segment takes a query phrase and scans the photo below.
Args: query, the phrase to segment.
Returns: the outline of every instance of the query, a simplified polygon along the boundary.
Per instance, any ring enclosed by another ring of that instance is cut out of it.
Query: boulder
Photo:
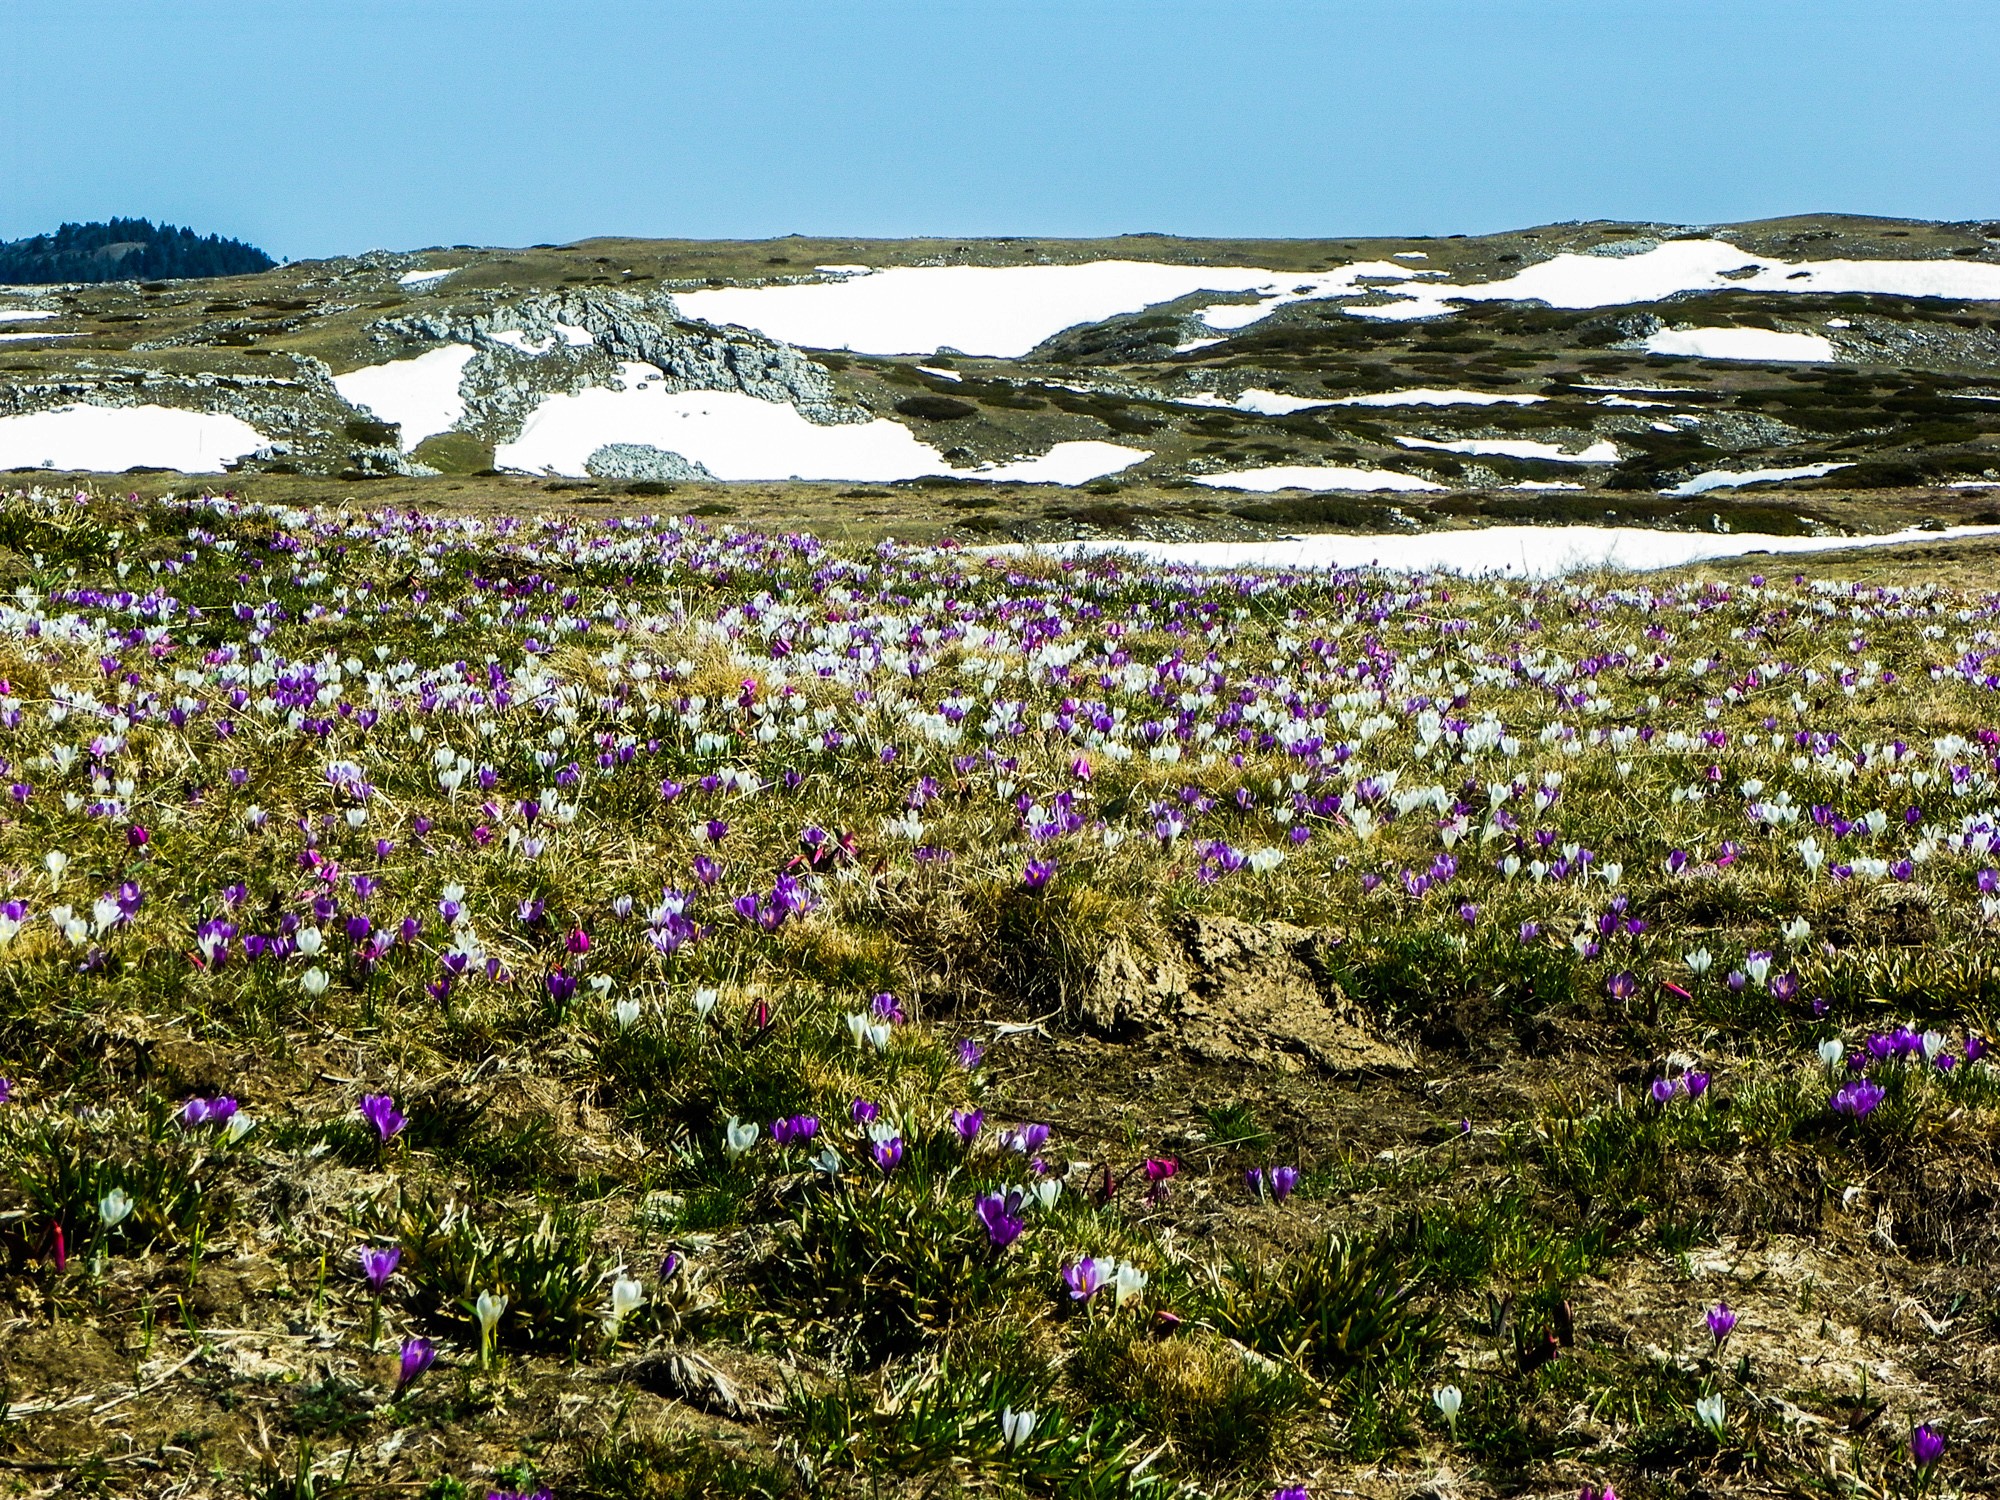
[[[644,444],[612,443],[601,446],[591,453],[585,464],[586,472],[595,478],[611,480],[648,480],[670,482],[714,482],[715,476],[702,465],[677,453]]]

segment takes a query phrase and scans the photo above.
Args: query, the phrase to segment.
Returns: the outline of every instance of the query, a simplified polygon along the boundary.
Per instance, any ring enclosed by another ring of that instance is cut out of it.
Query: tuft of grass
[[[1324,1377],[1338,1377],[1370,1362],[1426,1359],[1438,1345],[1435,1308],[1418,1301],[1420,1288],[1408,1278],[1406,1261],[1392,1240],[1364,1241],[1330,1234],[1308,1251],[1275,1263],[1236,1258],[1212,1270],[1203,1293],[1205,1317],[1220,1331],[1264,1353]]]

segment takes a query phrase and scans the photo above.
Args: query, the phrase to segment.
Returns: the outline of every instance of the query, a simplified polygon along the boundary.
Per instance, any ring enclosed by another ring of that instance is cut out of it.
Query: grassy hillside
[[[25,490],[1,498],[0,845],[0,1465],[26,1493],[637,1497],[1357,1493],[1974,1493],[1992,1489],[2000,1118],[1995,618],[1991,557],[1960,551],[1537,583],[1356,575],[1239,577],[824,540],[576,508],[521,480],[509,507],[418,508],[418,481],[382,480],[393,510]]]
[[[1323,300],[1295,301],[1244,327],[1205,335],[1193,312],[1211,293],[1064,331],[1021,359],[810,353],[836,400],[852,411],[901,423],[960,466],[1007,461],[1071,441],[1115,442],[1153,456],[1097,486],[1131,508],[1213,473],[1272,466],[1351,467],[1405,476],[1449,490],[1446,514],[1564,516],[1565,505],[1659,526],[1702,523],[1652,496],[1705,473],[1842,466],[1822,479],[1792,482],[1786,506],[1812,512],[1820,491],[1902,492],[2000,480],[2000,339],[1994,304],[1929,297],[1718,290],[1614,307],[1563,309],[1536,302],[1474,302],[1444,317],[1399,321],[1357,316]],[[1504,279],[1560,254],[1607,253],[1718,235],[1747,253],[1789,261],[1900,260],[1992,263],[2000,258],[1994,227],[1815,216],[1699,230],[1644,224],[1570,224],[1478,238],[1211,242],[1142,235],[1095,241],[1004,240],[683,242],[603,239],[513,251],[464,247],[297,264],[229,281],[72,287],[32,299],[55,317],[16,325],[0,349],[0,409],[29,413],[76,401],[161,404],[235,413],[278,441],[280,450],[242,461],[238,472],[377,479],[413,464],[463,479],[480,477],[541,394],[610,382],[620,357],[596,352],[540,363],[501,349],[464,424],[399,457],[392,431],[337,396],[326,377],[437,347],[446,333],[525,305],[582,307],[591,298],[647,309],[666,337],[684,337],[658,300],[712,288],[820,281],[819,266],[1072,265],[1107,259],[1313,271],[1400,255],[1461,285]],[[1689,326],[1830,337],[1836,361],[1804,365],[1647,354],[1647,331]],[[1250,390],[1301,403],[1445,386],[1533,404],[1410,408],[1331,406],[1273,416],[1228,405]],[[1615,463],[1580,464],[1422,445],[1525,443],[1572,455],[1609,442]],[[1380,505],[1323,504],[1325,524],[1378,525]],[[1518,487],[1553,482],[1632,498],[1572,502]],[[996,528],[968,515],[967,536]],[[1224,496],[1225,512],[1260,503]]]

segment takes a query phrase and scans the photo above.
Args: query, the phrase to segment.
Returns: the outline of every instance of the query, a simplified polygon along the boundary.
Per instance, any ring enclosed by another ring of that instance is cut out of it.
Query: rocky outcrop
[[[1127,936],[1115,938],[1100,959],[1079,1005],[1079,1019],[1091,1030],[1116,1040],[1164,1042],[1205,1061],[1293,1071],[1312,1069],[1335,1074],[1397,1072],[1413,1067],[1413,1058],[1381,1037],[1366,1015],[1324,976],[1323,956],[1334,936],[1280,922],[1251,923],[1225,917],[1193,916],[1154,942]]]
[[[586,472],[594,478],[617,480],[646,480],[672,482],[714,482],[715,476],[702,465],[677,453],[644,444],[614,443],[598,447],[585,462]]]
[[[373,327],[378,340],[399,345],[466,342],[481,351],[467,372],[467,389],[474,422],[504,428],[516,425],[543,395],[607,382],[621,365],[638,361],[658,369],[664,389],[732,391],[792,406],[811,421],[827,425],[867,422],[873,414],[840,397],[827,370],[794,348],[745,329],[722,330],[682,319],[669,295],[643,297],[627,292],[565,290],[498,302],[480,311],[444,308],[383,320]]]

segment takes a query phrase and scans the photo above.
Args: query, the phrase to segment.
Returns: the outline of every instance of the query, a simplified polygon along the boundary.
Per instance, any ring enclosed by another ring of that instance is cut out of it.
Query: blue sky
[[[676,3],[672,0],[392,0],[8,0],[6,88],[0,90],[0,238],[122,212],[242,235],[287,258],[451,243],[518,244],[606,233],[671,236],[1176,233],[1265,237],[1479,232],[1562,219],[1604,217],[1710,222],[1822,210],[1943,218],[2000,218],[2000,3],[1990,0],[1069,0]]]

